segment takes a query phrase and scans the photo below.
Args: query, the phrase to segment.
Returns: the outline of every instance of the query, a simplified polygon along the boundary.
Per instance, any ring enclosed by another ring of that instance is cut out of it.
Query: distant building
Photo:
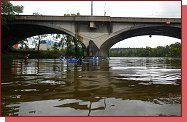
[[[53,46],[50,40],[41,40],[40,43],[40,50],[52,50],[52,46]]]
[[[60,50],[60,49],[62,49],[59,43],[59,41],[55,41],[55,40],[42,40],[40,41],[40,50],[54,50],[55,47],[56,49]],[[36,48],[38,48],[36,47]],[[36,50],[38,50],[36,49]]]

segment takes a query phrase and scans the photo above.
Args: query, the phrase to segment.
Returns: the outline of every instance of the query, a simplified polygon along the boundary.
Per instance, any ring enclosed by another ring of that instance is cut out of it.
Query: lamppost
[[[105,2],[104,9],[104,16],[106,16],[106,11],[105,10],[106,4]]]
[[[95,23],[92,21],[90,21],[90,28],[95,29],[96,27]],[[93,1],[91,1],[91,16],[93,16]]]
[[[91,16],[93,16],[93,1],[91,1]]]

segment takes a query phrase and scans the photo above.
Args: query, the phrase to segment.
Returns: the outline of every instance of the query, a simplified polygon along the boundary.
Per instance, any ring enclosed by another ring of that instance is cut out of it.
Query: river
[[[27,61],[20,59],[16,59],[9,61],[2,61],[2,81],[1,85],[2,89],[2,115],[5,116],[181,116],[181,60],[176,58],[156,58],[134,57],[111,57],[107,60],[95,61],[83,64],[67,64],[66,62],[62,62],[58,59],[28,59]]]

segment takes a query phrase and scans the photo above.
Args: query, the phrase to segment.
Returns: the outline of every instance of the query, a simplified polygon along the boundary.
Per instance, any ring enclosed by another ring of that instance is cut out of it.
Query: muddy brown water
[[[155,58],[131,57],[133,58],[125,57],[110,57],[108,60],[92,61],[81,64],[68,64],[67,62],[63,62],[58,59],[28,59],[27,61],[19,59],[16,59],[9,61],[2,62],[2,81],[1,85],[2,89],[2,115],[5,116],[181,116],[181,63],[180,59],[175,58]]]

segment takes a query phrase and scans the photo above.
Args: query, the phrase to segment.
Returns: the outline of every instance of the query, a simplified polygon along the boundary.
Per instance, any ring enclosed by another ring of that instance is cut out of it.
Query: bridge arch
[[[100,56],[104,57],[108,57],[109,49],[115,44],[123,40],[133,37],[147,35],[159,35],[172,37],[176,38],[181,39],[181,29],[180,27],[170,26],[150,26],[148,27],[144,27],[136,28],[126,31],[124,31],[114,36],[113,36],[105,41],[101,46],[100,49]]]
[[[5,50],[11,48],[12,46],[20,41],[29,37],[35,36],[37,35],[58,33],[59,34],[67,34],[73,36],[75,36],[75,34],[63,28],[50,24],[45,24],[27,23],[10,23],[12,24],[8,24],[8,29],[9,29],[8,33],[2,34],[5,36],[2,39],[2,50]]]

